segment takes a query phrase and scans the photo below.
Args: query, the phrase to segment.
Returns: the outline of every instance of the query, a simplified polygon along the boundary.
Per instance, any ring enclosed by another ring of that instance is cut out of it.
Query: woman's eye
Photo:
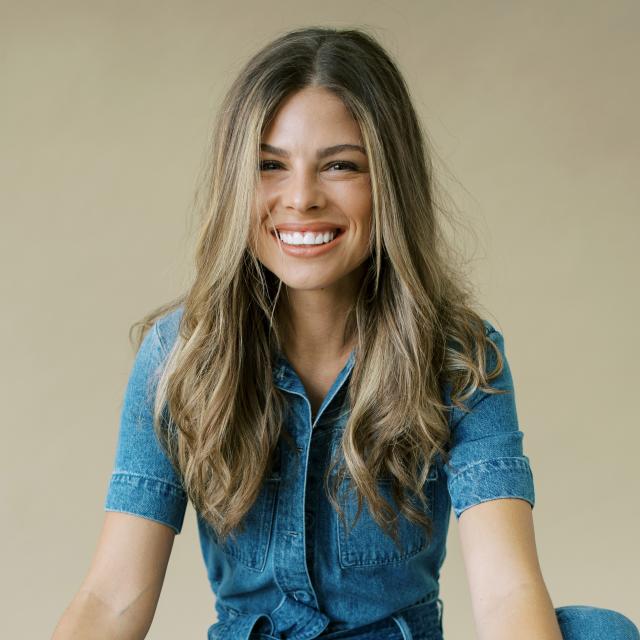
[[[260,162],[260,170],[269,170],[269,166],[267,165],[275,165],[276,167],[280,164],[276,162],[271,160],[264,160]]]
[[[335,167],[337,165],[341,165],[347,169],[348,170],[355,170],[358,168],[353,163],[344,161],[336,161],[327,166],[331,167]]]

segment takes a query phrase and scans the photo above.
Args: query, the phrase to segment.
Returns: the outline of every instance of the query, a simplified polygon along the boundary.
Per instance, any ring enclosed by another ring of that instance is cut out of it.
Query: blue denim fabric
[[[356,354],[353,350],[312,420],[310,404],[302,382],[282,354],[273,365],[273,380],[289,400],[286,427],[295,440],[300,462],[281,440],[278,447],[277,464],[247,516],[245,531],[221,544],[211,527],[196,513],[201,549],[215,601],[218,620],[208,630],[208,640],[270,638],[304,640],[320,637],[328,640],[382,638],[405,640],[441,640],[443,603],[439,596],[439,574],[446,552],[446,540],[452,507],[456,518],[466,509],[481,502],[506,497],[524,499],[534,508],[534,484],[528,457],[523,454],[523,433],[519,430],[511,375],[501,334],[485,320],[485,328],[504,356],[503,373],[491,384],[512,391],[508,394],[492,395],[477,391],[466,403],[474,410],[466,415],[455,407],[448,413],[452,435],[451,462],[444,466],[438,458],[424,485],[435,532],[430,544],[421,528],[400,515],[400,551],[377,525],[365,505],[349,536],[322,489],[323,470],[339,442],[349,414],[344,397]],[[182,307],[158,320],[146,336],[136,356],[125,393],[114,466],[104,505],[105,510],[130,513],[166,524],[180,534],[188,501],[181,482],[157,441],[152,424],[153,401],[159,372],[176,338]],[[341,499],[350,523],[358,505],[353,491]],[[380,479],[380,491],[392,501],[388,479]],[[571,627],[571,608],[564,608],[564,622]],[[449,387],[443,386],[443,399],[450,402]],[[493,368],[495,353],[488,351],[489,366]]]

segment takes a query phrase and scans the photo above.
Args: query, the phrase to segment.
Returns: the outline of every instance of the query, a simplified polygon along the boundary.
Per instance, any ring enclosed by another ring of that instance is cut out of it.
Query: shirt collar
[[[293,391],[302,386],[298,376],[293,368],[282,352],[277,352],[275,359],[272,372],[274,385],[282,389]],[[356,348],[352,349],[346,362],[332,386],[340,387],[345,379],[351,371],[355,363],[355,354]]]

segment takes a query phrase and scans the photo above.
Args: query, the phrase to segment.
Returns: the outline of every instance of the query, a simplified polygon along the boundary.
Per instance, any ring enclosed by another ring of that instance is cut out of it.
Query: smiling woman
[[[188,500],[196,510],[202,551],[219,618],[208,630],[208,639],[334,639],[443,640],[443,608],[439,584],[451,511],[458,520],[479,638],[636,640],[640,635],[631,621],[613,610],[582,606],[553,608],[540,572],[533,533],[534,483],[517,416],[514,387],[502,333],[478,313],[470,286],[452,262],[433,195],[432,171],[422,129],[399,69],[378,42],[362,30],[312,27],[286,33],[267,45],[246,64],[221,104],[203,190],[201,233],[196,248],[194,281],[178,299],[153,311],[141,321],[138,349],[125,394],[115,461],[105,501],[105,526],[92,568],[55,639],[80,637],[82,625],[102,612],[101,637],[144,637],[153,617],[174,535],[180,533]]]

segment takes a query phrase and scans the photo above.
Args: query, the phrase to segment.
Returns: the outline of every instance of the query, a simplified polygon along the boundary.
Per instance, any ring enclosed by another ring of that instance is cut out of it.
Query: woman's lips
[[[274,229],[270,234],[278,245],[278,251],[280,247],[285,254],[295,257],[314,257],[323,255],[331,251],[334,247],[338,245],[344,235],[344,231],[340,229],[335,229],[336,235],[330,242],[317,245],[290,245],[279,239]]]

